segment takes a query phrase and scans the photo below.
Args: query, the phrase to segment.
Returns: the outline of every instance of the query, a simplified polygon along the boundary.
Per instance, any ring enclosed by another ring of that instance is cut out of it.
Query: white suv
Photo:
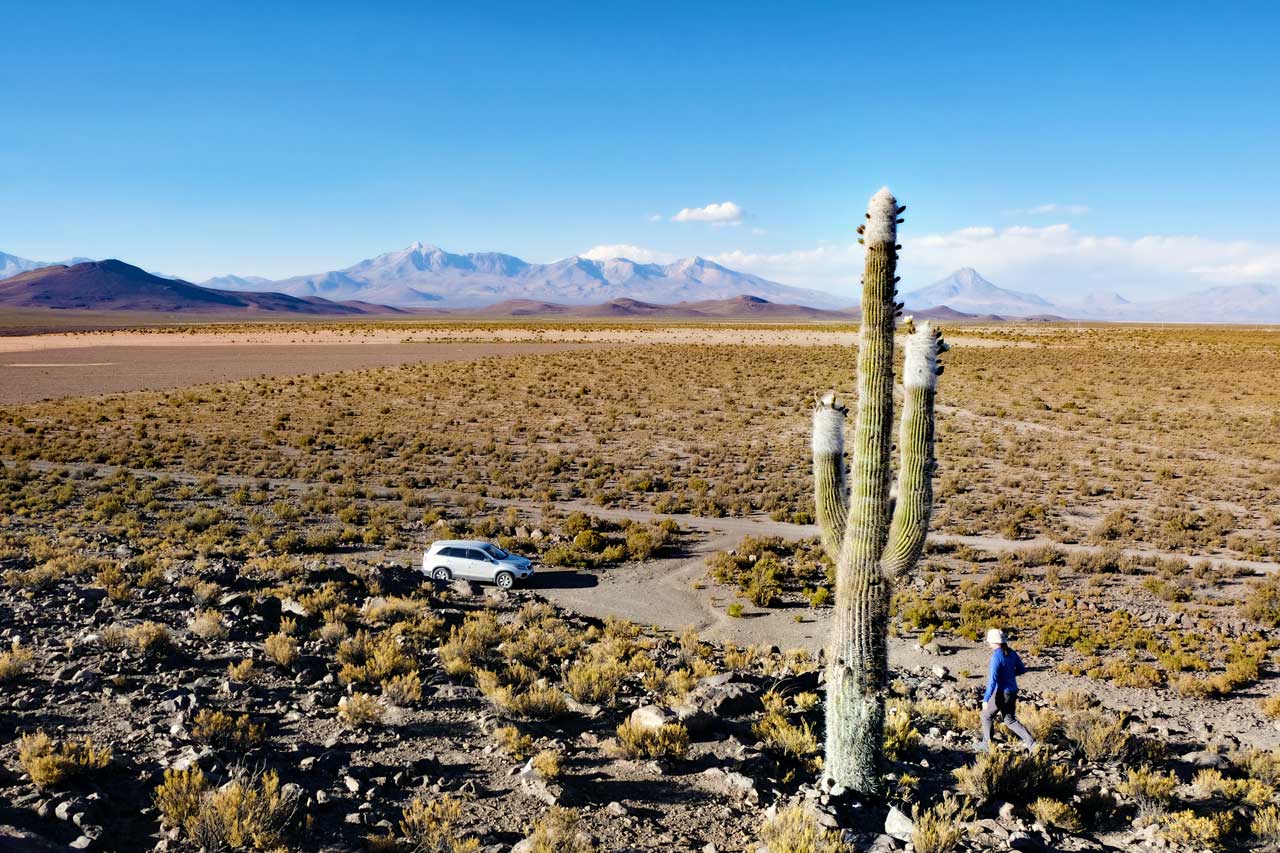
[[[437,580],[444,581],[456,578],[490,582],[505,590],[512,587],[516,579],[525,579],[533,574],[532,561],[527,558],[507,552],[493,544],[471,540],[440,540],[431,544],[428,550],[424,552],[421,572]]]

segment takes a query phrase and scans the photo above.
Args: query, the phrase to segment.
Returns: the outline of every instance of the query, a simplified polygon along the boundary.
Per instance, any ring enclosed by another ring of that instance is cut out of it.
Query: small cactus
[[[885,707],[888,690],[887,625],[892,582],[915,566],[922,552],[932,507],[935,378],[943,372],[937,358],[948,347],[930,323],[915,324],[905,317],[904,400],[898,439],[899,461],[896,488],[891,488],[894,330],[902,305],[896,301],[897,225],[904,210],[886,187],[870,198],[866,223],[857,230],[866,249],[861,326],[857,359],[857,403],[850,474],[845,469],[844,427],[848,410],[830,393],[819,400],[813,412],[813,448],[816,508],[824,550],[836,564],[835,601],[827,664],[825,784],[873,795],[881,793]]]

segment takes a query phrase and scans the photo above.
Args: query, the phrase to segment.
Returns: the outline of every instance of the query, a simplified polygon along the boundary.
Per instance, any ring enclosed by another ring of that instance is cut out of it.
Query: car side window
[[[448,547],[441,549],[440,554],[446,557],[463,557],[465,555],[461,549],[453,547]]]
[[[474,549],[468,549],[467,554],[467,558],[477,561],[486,562],[490,562],[489,558],[481,551]]]

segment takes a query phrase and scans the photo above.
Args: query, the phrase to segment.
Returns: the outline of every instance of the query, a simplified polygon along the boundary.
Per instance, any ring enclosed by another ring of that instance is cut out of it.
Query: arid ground
[[[198,846],[224,830],[166,800],[199,767],[207,782],[267,798],[271,771],[285,784],[279,824],[261,837],[300,849],[426,846],[431,821],[500,851],[529,836],[593,838],[599,850],[755,850],[766,811],[799,799],[858,845],[896,845],[880,805],[853,816],[806,796],[821,736],[818,663],[830,609],[830,564],[815,546],[807,432],[813,396],[831,389],[853,397],[852,330],[757,326],[315,326],[198,328],[0,337],[0,519],[0,639],[14,650],[0,664],[0,826],[98,849]],[[946,788],[968,798],[948,822],[967,827],[951,848],[1004,849],[1018,840],[1065,849],[1260,846],[1280,837],[1276,629],[1280,624],[1280,382],[1280,333],[1262,329],[999,325],[957,328],[939,394],[937,503],[926,560],[895,592],[892,655],[897,684],[892,800],[924,831],[959,801],[939,799]],[[1002,624],[1030,665],[1023,702],[1046,749],[1021,785],[1002,788],[988,757],[974,760],[974,710],[987,662],[981,632]],[[532,584],[511,596],[427,583],[412,568],[427,542],[452,535],[491,539],[541,561]],[[636,707],[647,721],[685,727],[692,744],[661,745],[619,728]],[[63,776],[39,780],[37,730]],[[113,753],[105,763],[85,754],[84,736]],[[539,753],[542,769],[514,772]]]

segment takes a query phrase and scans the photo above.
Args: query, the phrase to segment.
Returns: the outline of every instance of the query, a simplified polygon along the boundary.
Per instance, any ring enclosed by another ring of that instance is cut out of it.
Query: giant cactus
[[[900,457],[895,501],[891,488],[894,329],[901,306],[895,302],[898,216],[904,211],[886,187],[870,199],[866,223],[858,229],[866,248],[861,325],[857,358],[857,405],[850,474],[847,479],[844,458],[844,426],[847,411],[831,393],[820,400],[813,414],[813,446],[816,508],[824,548],[836,565],[835,602],[827,662],[826,736],[824,782],[870,795],[879,793],[881,784],[885,698],[888,687],[887,624],[893,579],[914,567],[923,549],[932,503],[935,383],[942,370],[936,359],[948,347],[926,321],[915,328],[909,318],[902,324],[908,333],[904,356],[904,399],[898,442]]]

